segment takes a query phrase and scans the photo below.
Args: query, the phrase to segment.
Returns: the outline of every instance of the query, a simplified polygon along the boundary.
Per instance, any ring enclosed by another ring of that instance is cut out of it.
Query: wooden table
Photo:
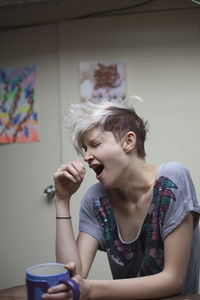
[[[25,285],[22,285],[18,286],[5,289],[1,289],[0,292],[0,300],[27,300],[26,291],[26,287]],[[188,295],[179,295],[161,299],[164,300],[200,300],[200,294],[198,295],[186,294]]]
[[[166,298],[161,299],[163,300],[200,300],[200,294],[196,295],[192,294],[186,294],[184,295],[179,295]]]
[[[22,285],[18,286],[5,289],[1,289],[0,292],[0,300],[13,300],[11,299],[20,300],[25,300],[27,299],[26,292],[26,287],[25,285]]]

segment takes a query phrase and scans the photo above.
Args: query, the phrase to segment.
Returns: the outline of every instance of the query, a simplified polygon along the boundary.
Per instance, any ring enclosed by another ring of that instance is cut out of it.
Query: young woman
[[[72,142],[78,153],[83,155],[84,159],[93,170],[99,183],[92,186],[83,197],[80,210],[80,232],[76,241],[74,237],[70,214],[70,198],[79,188],[85,176],[85,168],[81,160],[76,160],[61,166],[54,175],[56,193],[55,198],[57,222],[56,247],[57,261],[66,264],[71,273],[73,279],[79,286],[81,300],[91,299],[100,300],[113,299],[117,300],[140,299],[156,299],[180,293],[196,293],[198,289],[200,256],[198,223],[200,210],[191,178],[187,168],[176,162],[165,163],[158,166],[152,166],[145,161],[145,151],[144,144],[146,136],[146,125],[133,109],[121,101],[110,101],[103,99],[71,105],[67,118],[72,130]],[[90,280],[86,279],[96,253],[98,249],[106,251],[114,280]],[[71,291],[64,283],[50,289],[47,294],[43,294],[43,299],[73,299]]]

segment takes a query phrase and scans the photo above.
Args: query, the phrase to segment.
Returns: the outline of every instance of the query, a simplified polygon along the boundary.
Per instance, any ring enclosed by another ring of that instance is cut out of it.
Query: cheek
[[[127,166],[127,162],[124,156],[124,155],[121,154],[121,152],[120,152],[113,154],[113,153],[109,155],[108,160],[107,158],[107,162],[108,166],[111,166],[116,172],[120,172],[121,171]]]
[[[98,158],[104,163],[105,167],[112,166],[112,167],[121,166],[119,167],[124,166],[124,164],[126,160],[126,156],[122,148],[118,145],[109,144],[111,145],[109,145],[99,153]]]

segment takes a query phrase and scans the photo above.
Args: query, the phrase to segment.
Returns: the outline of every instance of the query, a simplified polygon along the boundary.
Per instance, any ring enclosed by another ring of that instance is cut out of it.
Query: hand
[[[73,295],[71,290],[68,286],[64,284],[62,284],[55,286],[51,287],[48,291],[48,293],[42,295],[42,299],[47,299],[51,300],[56,299],[54,300],[68,299],[73,300]],[[69,270],[72,277],[71,278],[79,285],[80,293],[80,300],[87,300],[87,296],[89,291],[87,283],[87,280],[82,278],[80,275],[76,275],[76,268],[74,263],[70,263],[64,267]]]
[[[48,292],[42,295],[42,299],[51,300],[55,300],[68,299],[73,300],[73,295],[71,290],[63,283],[56,286],[51,287],[48,291]]]
[[[61,166],[54,175],[55,188],[55,192],[56,198],[64,200],[66,199],[70,199],[71,197],[78,189],[83,180],[85,173],[85,168],[83,164],[80,160],[75,160],[71,162],[70,163],[61,165]]]

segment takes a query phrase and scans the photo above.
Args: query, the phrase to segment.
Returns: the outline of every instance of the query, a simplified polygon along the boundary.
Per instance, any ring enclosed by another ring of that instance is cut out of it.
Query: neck
[[[139,201],[143,195],[152,191],[156,178],[158,169],[158,167],[154,166],[151,165],[145,162],[145,160],[138,158],[128,164],[127,168],[125,173],[123,173],[123,178],[116,189],[111,191],[111,193],[113,196],[117,194],[122,201],[124,204],[124,201],[129,202],[133,202],[135,203]]]

